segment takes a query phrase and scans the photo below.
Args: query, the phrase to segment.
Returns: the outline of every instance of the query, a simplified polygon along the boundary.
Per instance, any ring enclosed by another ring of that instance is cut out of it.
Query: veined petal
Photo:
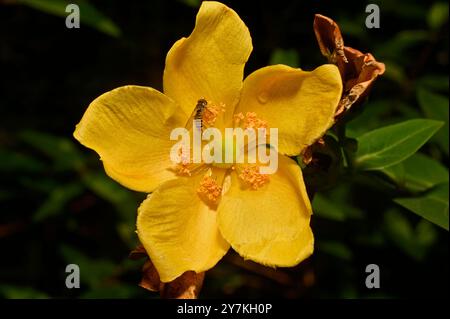
[[[139,239],[144,246],[159,274],[162,282],[170,282],[187,271],[203,272],[213,267],[225,254],[229,248],[229,244],[222,238],[217,225],[217,212],[209,208],[196,194],[202,177],[202,174],[191,177],[184,177],[169,181],[162,185],[142,203],[138,211],[137,228]]]
[[[229,188],[223,196],[218,208],[219,229],[222,235],[241,256],[265,265],[274,266],[294,266],[312,254],[314,238],[310,227],[311,206],[307,195],[300,168],[294,161],[287,157],[279,155],[278,171],[270,176],[270,181],[262,187],[254,190],[242,184],[236,172],[231,172],[231,183]]]
[[[278,128],[279,152],[286,155],[297,155],[306,147],[320,138],[333,123],[333,118],[342,93],[342,81],[337,67],[329,64],[321,66],[310,72],[282,65],[278,65],[262,68],[254,72],[245,79],[240,102],[236,109],[236,113],[254,112],[268,123],[268,127]]]
[[[175,177],[174,173],[167,169],[172,165],[170,158],[170,149],[174,143],[170,139],[170,131],[176,127],[184,127],[185,115],[177,104],[163,94],[151,88],[135,86],[124,86],[106,93],[94,100],[89,106],[74,133],[74,137],[83,145],[96,151],[100,156],[108,175],[128,188],[138,191],[151,192],[161,183]]]
[[[205,1],[203,2],[197,15],[195,28],[189,38],[183,38],[175,43],[167,55],[164,76],[164,93],[179,103],[188,115],[193,111],[199,98],[203,97],[215,103],[224,103],[228,110],[225,114],[231,118],[233,109],[237,101],[242,86],[244,66],[252,49],[251,37],[247,28],[236,12],[221,3]]]

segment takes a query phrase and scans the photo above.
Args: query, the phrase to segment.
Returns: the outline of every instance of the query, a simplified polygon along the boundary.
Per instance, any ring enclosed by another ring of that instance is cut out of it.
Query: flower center
[[[222,141],[221,146],[222,144],[221,157],[222,161],[220,162],[214,162],[210,164],[213,166],[218,168],[227,169],[231,169],[234,164],[234,163],[236,156],[236,146],[234,142],[234,137],[233,139],[233,143],[227,143],[225,138],[223,138]],[[225,156],[226,158],[226,154],[232,154],[231,156],[232,161],[231,162],[227,162]]]
[[[193,125],[187,136],[187,145],[178,149],[178,160],[173,170],[179,175],[190,176],[202,172],[208,168],[219,168],[223,170],[231,169],[235,170],[239,178],[255,190],[260,188],[269,182],[269,175],[262,173],[256,158],[260,156],[259,147],[265,147],[268,134],[266,121],[258,117],[255,112],[238,113],[234,115],[234,127],[226,128],[222,127],[224,120],[221,116],[225,111],[225,105],[221,103],[217,104],[202,98],[198,102],[186,126],[186,130],[192,121]],[[197,192],[206,202],[216,203],[221,195],[223,189],[212,176],[204,176]],[[262,163],[267,163],[265,158]]]

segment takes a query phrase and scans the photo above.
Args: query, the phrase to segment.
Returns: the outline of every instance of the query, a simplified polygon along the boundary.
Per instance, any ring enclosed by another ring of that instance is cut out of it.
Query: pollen
[[[245,117],[243,113],[238,113],[234,115],[235,126],[241,126],[246,129],[251,128],[255,129],[262,128],[267,129],[267,123],[266,121],[259,118],[255,112],[246,112]]]
[[[175,166],[175,170],[176,174],[184,176],[191,176],[192,174],[190,169],[189,168],[189,163],[183,162],[181,162]]]
[[[206,107],[202,116],[202,120],[205,125],[209,127],[213,126],[217,120],[218,116],[225,112],[225,104],[223,103],[216,104],[209,102],[208,103]]]
[[[239,126],[241,122],[245,117],[242,112],[238,113],[234,115],[234,120],[235,126]]]
[[[183,148],[179,148],[181,149],[178,149],[178,154],[180,157],[180,162],[176,164],[174,168],[173,169],[177,175],[187,176],[191,176],[193,174],[192,173],[189,167],[190,167],[190,160],[188,155],[189,153],[188,151],[186,152],[183,151]]]
[[[256,190],[264,185],[269,182],[269,175],[265,174],[261,174],[259,171],[259,167],[254,165],[252,166],[247,166],[242,169],[239,174],[239,178],[248,184],[249,184],[252,189]]]
[[[261,128],[267,128],[267,122],[257,117],[257,114],[254,112],[247,112],[246,115],[246,117],[244,121],[244,128],[256,128],[254,129]]]
[[[197,189],[197,193],[203,198],[209,202],[214,204],[217,203],[222,193],[222,187],[218,185],[217,181],[212,177],[210,176],[205,176],[201,182],[199,188]]]

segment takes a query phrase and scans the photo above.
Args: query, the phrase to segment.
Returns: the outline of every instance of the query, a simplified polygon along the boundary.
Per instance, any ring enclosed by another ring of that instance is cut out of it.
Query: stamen
[[[247,112],[246,115],[244,122],[244,128],[252,128],[256,129],[261,128],[267,128],[267,122],[257,117],[257,114],[254,112]]]
[[[179,155],[181,159],[180,163],[176,164],[173,170],[175,171],[177,175],[187,176],[191,176],[193,174],[192,173],[189,167],[190,165],[190,160],[188,157],[189,152],[183,152],[183,148],[179,148],[181,149],[178,149],[178,155]]]
[[[209,127],[213,126],[216,121],[218,116],[223,113],[225,112],[225,104],[223,103],[216,104],[209,102],[208,103],[206,107],[202,116],[202,120],[205,125]]]
[[[261,119],[256,116],[258,115],[254,112],[247,112],[244,117],[243,113],[238,113],[234,115],[234,120],[235,126],[241,126],[246,129],[251,128],[255,129],[262,128],[267,129],[267,121]]]
[[[197,189],[197,193],[203,198],[211,203],[216,204],[218,201],[221,195],[222,191],[222,187],[218,185],[216,180],[213,177],[209,176],[205,176],[201,182],[199,188]]]
[[[174,171],[175,169],[176,174],[184,176],[191,176],[192,174],[191,170],[189,168],[189,163],[185,163],[181,162],[176,165]]]
[[[255,165],[252,166],[248,165],[243,168],[238,175],[240,179],[241,179],[248,184],[249,184],[252,189],[256,190],[264,185],[269,182],[269,175],[265,174],[261,174],[259,171],[259,167]]]
[[[234,120],[235,126],[239,126],[240,123],[245,117],[242,112],[238,113],[234,115]]]

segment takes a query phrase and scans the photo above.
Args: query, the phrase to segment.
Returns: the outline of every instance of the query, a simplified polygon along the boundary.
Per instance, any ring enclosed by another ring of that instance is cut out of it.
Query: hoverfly
[[[188,131],[195,130],[200,134],[200,140],[203,129],[203,115],[208,105],[208,101],[204,98],[200,98],[197,102],[197,104],[193,110],[191,115],[187,121],[185,127]],[[187,166],[185,165],[188,171],[188,175],[202,173],[209,168],[202,163],[196,163],[192,162],[193,159],[190,153],[190,148],[189,150],[189,154],[187,158]]]
[[[203,120],[202,120],[204,112],[208,104],[208,102],[203,98],[202,98],[198,100],[195,108],[187,122],[185,128],[188,129],[192,127],[193,120],[194,122],[195,120],[195,128],[198,130],[202,131],[203,127]]]
[[[185,128],[189,131],[193,129],[198,131],[201,134],[203,130],[203,115],[205,111],[208,104],[207,100],[201,97],[197,102],[195,108],[186,123]],[[192,158],[189,154],[188,163],[188,168],[189,174],[195,174],[203,172],[209,167],[206,166],[202,163],[195,163],[191,162]]]

